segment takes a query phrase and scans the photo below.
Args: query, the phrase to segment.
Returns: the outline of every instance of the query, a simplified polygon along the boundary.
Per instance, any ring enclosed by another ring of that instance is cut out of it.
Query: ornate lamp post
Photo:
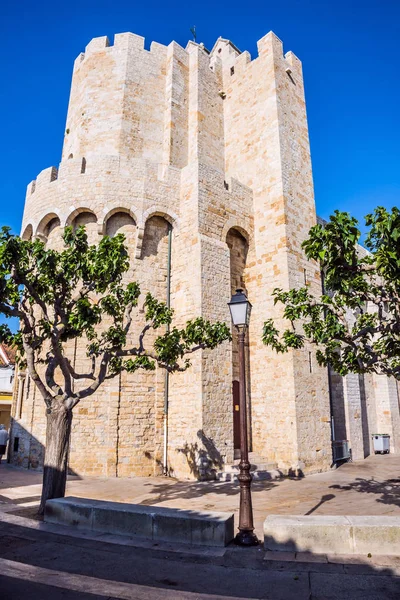
[[[247,407],[246,404],[246,378],[245,355],[245,341],[246,331],[249,324],[250,314],[252,306],[242,289],[238,289],[228,304],[231,314],[232,322],[238,330],[239,353],[240,391],[240,445],[241,459],[239,465],[240,472],[238,478],[240,485],[240,498],[239,531],[235,539],[235,543],[239,545],[250,546],[257,545],[259,542],[254,532],[252,503],[251,496],[251,488],[252,476],[250,472],[250,463],[248,457]]]

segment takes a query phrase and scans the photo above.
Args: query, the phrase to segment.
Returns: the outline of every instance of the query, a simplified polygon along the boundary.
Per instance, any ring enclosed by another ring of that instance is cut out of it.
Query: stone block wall
[[[250,258],[246,270],[246,285],[253,307],[250,331],[250,345],[253,449],[285,469],[313,470],[326,468],[331,459],[330,448],[329,400],[326,371],[317,366],[314,356],[310,373],[309,348],[284,356],[276,354],[262,346],[260,335],[263,321],[268,317],[280,318],[279,308],[273,306],[271,294],[275,287],[289,288],[304,285],[305,279],[315,293],[321,288],[317,266],[307,262],[300,247],[315,219],[315,211],[301,63],[292,53],[284,55],[281,42],[272,32],[258,42],[259,56],[251,62],[248,53],[239,54],[236,48],[221,41],[214,48],[215,61],[221,60],[224,90],[225,166],[227,174],[238,179],[253,189],[254,229],[254,256]]]
[[[171,301],[178,327],[196,316],[229,322],[228,300],[238,284],[245,286],[253,306],[248,342],[248,374],[249,428],[253,450],[286,471],[314,471],[327,468],[331,461],[328,380],[326,370],[317,366],[313,348],[278,356],[261,344],[262,322],[271,315],[281,324],[281,314],[270,296],[274,288],[308,285],[315,294],[322,288],[317,265],[307,262],[300,245],[316,220],[302,70],[300,61],[291,53],[283,54],[282,42],[271,32],[259,41],[257,58],[238,50],[230,41],[220,38],[210,53],[202,46],[190,41],[185,49],[173,42],[166,47],[153,42],[147,51],[142,36],[126,33],[116,35],[112,46],[106,37],[93,39],[75,61],[61,164],[43,170],[28,187],[22,226],[23,238],[40,237],[51,248],[61,248],[63,227],[85,224],[91,244],[105,236],[124,232],[131,262],[126,280],[139,280],[143,293],[149,290],[161,299],[166,299],[168,230],[172,226]],[[160,474],[163,467],[165,374],[160,368],[154,373],[122,374],[75,408],[70,463],[76,473],[115,476]],[[169,377],[168,410],[167,471],[175,476],[206,478],[233,460],[232,382],[238,375],[236,332],[232,341],[214,350],[197,352],[188,371]],[[13,436],[19,437],[19,449],[13,453],[13,462],[38,469],[43,461],[45,430],[44,404],[33,385],[25,383],[24,390],[15,401]],[[87,360],[83,343],[68,346],[68,352],[79,370]],[[135,321],[136,334],[144,322],[140,310]],[[387,406],[379,415],[395,409],[394,394]],[[369,414],[378,414],[367,402]]]

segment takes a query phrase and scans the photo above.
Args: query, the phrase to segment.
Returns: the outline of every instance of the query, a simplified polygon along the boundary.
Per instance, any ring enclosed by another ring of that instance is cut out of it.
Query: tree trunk
[[[47,415],[46,443],[42,493],[39,514],[44,514],[45,505],[46,501],[50,499],[64,497],[65,493],[67,473],[70,438],[72,418],[72,410],[67,410],[61,403],[51,408]]]

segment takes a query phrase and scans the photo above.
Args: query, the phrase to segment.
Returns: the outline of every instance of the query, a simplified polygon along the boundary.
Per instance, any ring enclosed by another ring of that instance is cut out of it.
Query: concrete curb
[[[97,533],[61,525],[55,525],[8,513],[0,512],[0,521],[12,527],[25,528],[22,538],[39,541],[38,535],[42,533],[64,538],[64,543],[80,546],[87,543],[100,543],[102,548],[108,545],[111,552],[124,552],[123,548],[134,550],[139,549],[145,552],[151,552],[151,556],[158,556],[162,559],[176,560],[176,557],[187,562],[193,560],[197,563],[207,564],[211,561],[215,564],[236,565],[240,564],[242,568],[260,569],[260,559],[263,564],[263,569],[285,571],[321,573],[346,573],[371,574],[371,569],[375,570],[377,575],[384,574],[390,569],[390,576],[400,577],[400,558],[391,556],[374,556],[370,557],[355,555],[330,555],[295,552],[264,552],[261,547],[257,548],[241,548],[234,545],[223,547],[192,546],[184,544],[161,542],[157,543],[150,540],[134,537]]]
[[[385,555],[396,556],[400,555],[400,517],[380,516],[303,516],[269,515],[264,523],[264,548],[271,551],[288,552],[309,552],[317,554],[376,555]]]
[[[234,536],[234,514],[219,512],[194,511],[143,505],[102,501],[82,498],[67,497],[47,501],[44,518],[47,523],[66,525],[97,532],[145,538],[155,541],[186,543],[192,545],[225,546],[231,542]]]
[[[164,553],[173,553],[196,557],[222,557],[226,553],[227,547],[212,547],[192,545],[178,543],[158,542],[136,536],[132,537],[125,535],[114,535],[78,529],[64,525],[59,525],[47,523],[29,518],[19,516],[4,512],[0,512],[0,522],[2,522],[25,528],[34,532],[41,532],[69,538],[94,542],[103,542],[109,544],[149,550],[155,550]]]

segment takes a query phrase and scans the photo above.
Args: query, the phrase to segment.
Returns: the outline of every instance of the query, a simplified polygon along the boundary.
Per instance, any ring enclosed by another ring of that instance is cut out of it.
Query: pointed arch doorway
[[[246,266],[249,247],[248,242],[244,235],[236,228],[232,228],[227,232],[226,242],[228,246],[230,254],[230,270],[231,294],[234,294],[236,290],[240,288],[246,291]],[[240,408],[239,399],[240,395],[239,388],[239,358],[238,337],[237,332],[234,328],[232,331],[232,407],[233,429],[233,437],[235,456],[240,448]],[[247,346],[246,351],[246,360],[247,372],[249,369],[249,354]],[[249,381],[251,381],[247,376],[247,397],[250,398]]]

